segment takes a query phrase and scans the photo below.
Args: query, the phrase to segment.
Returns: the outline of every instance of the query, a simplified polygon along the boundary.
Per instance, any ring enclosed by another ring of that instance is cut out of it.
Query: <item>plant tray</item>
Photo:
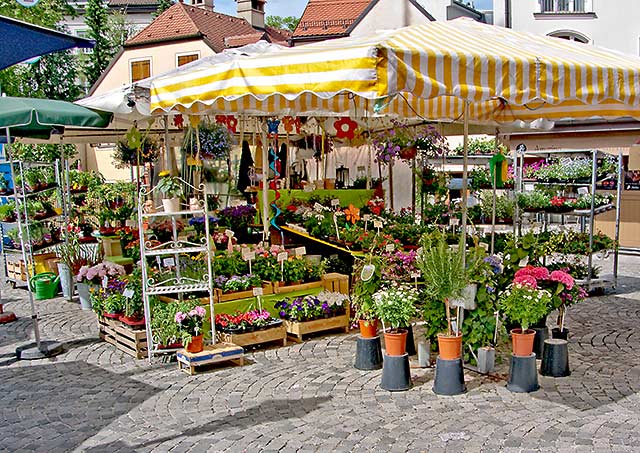
[[[203,351],[196,353],[190,353],[183,349],[179,350],[176,354],[179,369],[190,375],[195,374],[195,368],[202,366],[220,362],[233,361],[241,366],[244,364],[244,351],[242,347],[233,344],[225,343],[216,343],[218,344],[204,346]]]
[[[349,295],[350,293],[349,276],[344,274],[336,273],[328,273],[322,276],[322,280],[324,288],[329,291],[342,293],[343,294]]]
[[[147,338],[145,329],[133,328],[123,324],[118,320],[101,317],[98,317],[99,329],[99,335],[101,339],[113,345],[118,349],[137,359],[142,359],[147,357]]]
[[[253,297],[253,289],[250,290],[225,293],[219,288],[214,288],[214,303],[227,302],[237,300],[245,299]],[[269,282],[264,282],[262,287],[263,291],[263,295],[270,295],[274,293],[273,285]]]
[[[278,341],[282,341],[283,346],[287,346],[287,332],[283,323],[279,326],[240,334],[230,333],[218,331],[217,334],[219,341],[230,343],[240,346],[247,346],[271,342]]]
[[[276,284],[273,285],[274,290],[274,294],[285,294],[293,292],[304,291],[317,288],[323,287],[323,280],[318,280],[320,281],[299,284],[284,286],[279,286]]]
[[[296,337],[296,341],[301,342],[303,338],[303,335],[320,332],[338,329],[343,329],[347,334],[350,330],[349,317],[348,310],[346,314],[329,318],[325,318],[309,321],[300,322],[296,321],[284,320],[284,325],[288,334]]]

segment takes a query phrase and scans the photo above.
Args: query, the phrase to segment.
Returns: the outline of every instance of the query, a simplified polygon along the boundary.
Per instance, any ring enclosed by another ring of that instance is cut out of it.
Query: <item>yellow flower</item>
[[[170,175],[170,171],[166,170],[159,172],[158,176],[161,177],[165,177]]]

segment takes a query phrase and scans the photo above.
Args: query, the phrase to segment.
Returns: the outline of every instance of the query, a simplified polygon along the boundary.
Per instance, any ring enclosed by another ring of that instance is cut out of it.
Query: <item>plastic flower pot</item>
[[[394,332],[386,331],[385,330],[384,335],[386,354],[390,356],[403,356],[406,352],[406,340],[408,332],[403,329],[398,329]]]
[[[186,351],[190,353],[197,353],[202,351],[203,349],[203,337],[202,335],[198,335],[196,336],[192,336],[191,342],[186,346]]]
[[[444,334],[438,334],[438,345],[439,355],[440,359],[445,360],[453,360],[457,359],[461,357],[462,335],[455,336],[451,336]]]
[[[557,327],[556,327],[552,329],[552,338],[555,339],[559,339],[568,340],[569,330],[570,329],[565,328],[561,330]]]
[[[172,213],[179,212],[180,210],[180,199],[176,197],[168,199],[162,199],[162,201],[164,212],[168,213]]]
[[[528,357],[532,354],[533,350],[535,335],[535,331],[531,329],[528,329],[523,332],[521,328],[511,330],[512,344],[512,351],[514,356],[521,357]]]
[[[359,320],[359,325],[360,333],[363,338],[373,338],[377,337],[378,322],[377,318],[373,320]]]

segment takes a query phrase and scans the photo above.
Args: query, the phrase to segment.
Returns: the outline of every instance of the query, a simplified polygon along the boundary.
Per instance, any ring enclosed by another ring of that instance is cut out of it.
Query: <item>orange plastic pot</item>
[[[377,335],[378,323],[378,319],[372,320],[359,320],[359,324],[360,334],[363,338],[375,338]]]
[[[406,341],[408,332],[402,329],[398,329],[393,332],[384,331],[385,348],[387,356],[403,356],[406,352]]]
[[[457,359],[461,357],[462,335],[456,336],[451,336],[444,334],[438,334],[438,345],[439,355],[440,359],[445,360],[453,360]]]
[[[529,357],[533,353],[533,349],[535,337],[535,331],[531,329],[528,329],[523,332],[521,328],[511,330],[512,346],[513,355],[520,357]]]
[[[202,351],[203,349],[203,338],[202,334],[197,336],[193,336],[190,343],[186,346],[186,351],[190,353],[197,353]]]

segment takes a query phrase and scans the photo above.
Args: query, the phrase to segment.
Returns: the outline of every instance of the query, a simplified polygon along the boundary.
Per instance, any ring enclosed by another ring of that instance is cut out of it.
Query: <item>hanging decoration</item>
[[[278,154],[275,150],[273,146],[269,146],[269,154],[271,158],[271,162],[269,166],[274,173],[274,178],[270,181],[269,186],[274,192],[274,200],[270,205],[274,211],[274,215],[272,217],[270,221],[271,226],[280,232],[281,236],[283,234],[280,228],[277,223],[277,219],[280,215],[281,211],[278,206],[277,203],[281,196],[278,187],[278,180],[280,176],[279,165],[280,164]]]
[[[336,131],[336,138],[341,139],[353,140],[355,137],[355,132],[358,127],[358,123],[346,117],[344,117],[334,122],[333,126],[335,127]]]
[[[347,222],[350,222],[355,225],[360,218],[360,209],[356,207],[352,204],[349,204],[348,208],[344,210],[345,218]]]
[[[268,132],[268,137],[277,139],[278,137],[278,130],[280,123],[280,121],[276,119],[272,119],[274,120],[267,120]]]
[[[492,181],[495,180],[495,184],[496,188],[503,188],[505,182],[508,178],[508,163],[507,159],[502,152],[498,152],[497,154],[492,157],[489,161],[490,170]]]
[[[289,134],[293,132],[295,126],[296,134],[300,134],[301,132],[302,123],[299,117],[286,116],[282,120],[284,127],[285,132]]]
[[[230,133],[237,133],[237,126],[238,122],[237,118],[233,115],[216,115],[215,118],[216,123],[221,124],[226,126]]]
[[[177,128],[181,130],[184,128],[184,119],[182,115],[180,114],[176,114],[173,118],[173,125]]]

